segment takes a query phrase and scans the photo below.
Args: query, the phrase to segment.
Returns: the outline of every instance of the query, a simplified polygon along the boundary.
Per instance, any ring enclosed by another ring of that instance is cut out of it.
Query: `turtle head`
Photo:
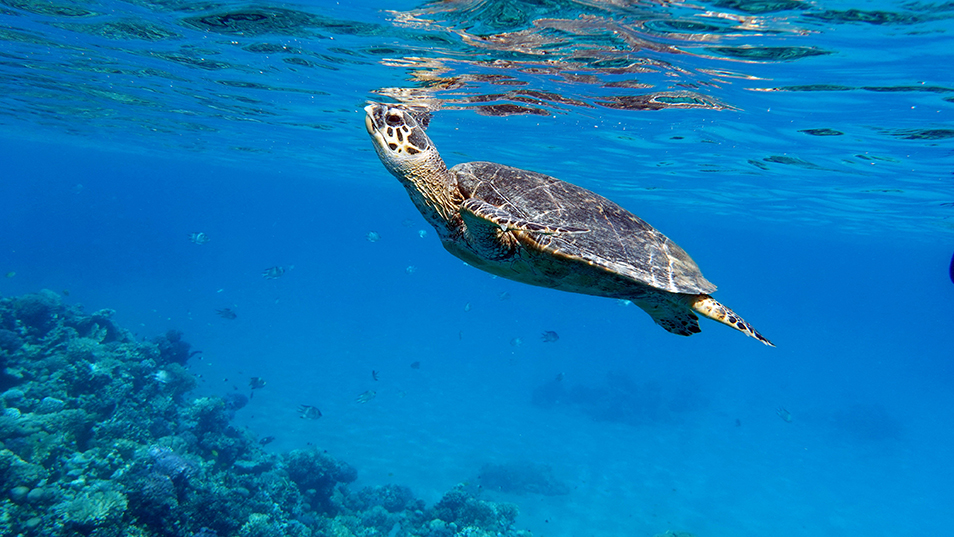
[[[459,219],[459,207],[463,201],[454,175],[446,166],[436,148],[424,131],[428,117],[426,112],[419,113],[405,107],[372,102],[365,108],[366,114],[365,123],[379,157],[383,164],[404,185],[412,200],[425,218],[444,236],[453,233]]]
[[[365,122],[368,132],[372,138],[376,151],[382,162],[390,172],[403,181],[415,179],[422,176],[426,179],[430,176],[434,179],[442,175],[446,168],[433,143],[424,132],[427,122],[427,112],[417,113],[405,107],[380,103],[372,103],[365,107],[366,115]]]

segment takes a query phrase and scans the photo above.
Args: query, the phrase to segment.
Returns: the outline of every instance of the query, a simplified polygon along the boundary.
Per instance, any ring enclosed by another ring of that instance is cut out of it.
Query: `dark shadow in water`
[[[881,405],[868,403],[856,403],[847,408],[835,412],[832,417],[832,424],[838,432],[853,440],[860,442],[876,442],[901,439],[903,432],[903,427],[900,421],[893,416]]]
[[[564,495],[570,492],[570,486],[557,478],[553,470],[549,465],[527,461],[515,461],[501,464],[486,464],[479,470],[478,479],[483,491],[497,491],[518,494],[539,494],[549,496]]]
[[[677,420],[681,414],[708,407],[708,401],[700,395],[698,386],[695,381],[685,379],[675,386],[664,385],[654,381],[637,382],[624,372],[609,372],[604,384],[597,386],[569,385],[561,380],[554,380],[538,387],[532,391],[532,403],[539,408],[570,408],[578,410],[596,420],[634,425],[657,423],[670,423]]]

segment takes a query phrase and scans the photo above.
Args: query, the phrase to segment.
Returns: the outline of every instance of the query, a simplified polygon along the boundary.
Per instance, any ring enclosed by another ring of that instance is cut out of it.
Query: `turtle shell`
[[[557,227],[584,228],[589,232],[548,234],[528,232],[522,240],[532,240],[542,249],[570,260],[582,261],[655,288],[674,293],[701,294],[714,292],[717,287],[704,278],[698,266],[685,251],[660,232],[641,219],[615,203],[593,192],[547,175],[489,162],[470,162],[457,165],[451,171],[457,179],[458,187],[465,198],[474,197],[501,208],[518,218],[531,222]]]

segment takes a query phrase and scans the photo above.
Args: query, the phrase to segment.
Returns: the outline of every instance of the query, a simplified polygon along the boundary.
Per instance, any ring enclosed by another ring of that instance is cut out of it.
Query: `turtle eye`
[[[398,114],[388,114],[386,117],[386,124],[393,127],[399,126],[403,124],[403,117]]]

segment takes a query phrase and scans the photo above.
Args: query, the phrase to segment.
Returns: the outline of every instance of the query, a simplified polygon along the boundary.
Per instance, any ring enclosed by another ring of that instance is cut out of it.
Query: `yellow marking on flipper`
[[[729,308],[720,303],[709,295],[705,294],[689,296],[691,308],[704,316],[722,323],[746,334],[754,338],[771,347],[776,347],[773,343],[763,336],[751,325]]]

